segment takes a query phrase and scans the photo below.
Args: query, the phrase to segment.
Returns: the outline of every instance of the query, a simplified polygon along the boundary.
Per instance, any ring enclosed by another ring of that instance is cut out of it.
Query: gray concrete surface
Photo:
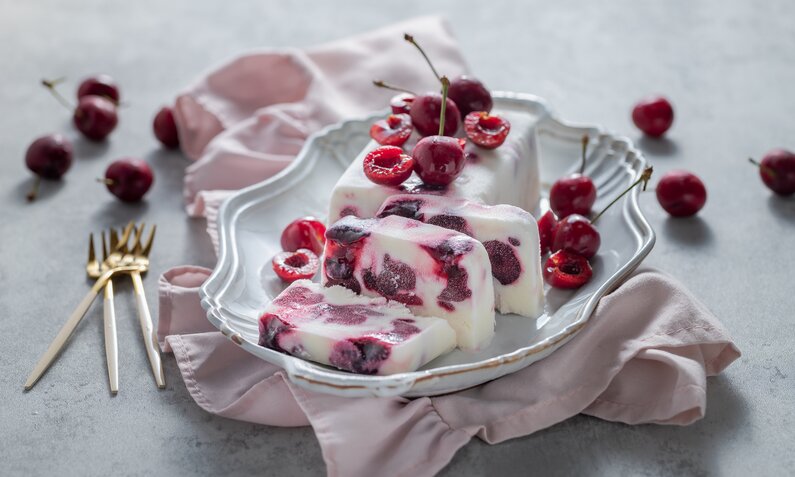
[[[82,274],[86,232],[137,218],[160,224],[153,271],[145,281],[153,304],[157,274],[177,264],[213,265],[200,258],[211,248],[201,223],[183,215],[180,194],[184,157],[160,150],[149,132],[152,113],[198,73],[237,52],[258,46],[311,45],[422,13],[446,12],[474,70],[491,88],[532,92],[548,99],[564,118],[593,123],[639,138],[628,117],[632,102],[649,92],[663,92],[674,100],[678,119],[667,141],[640,141],[659,173],[676,167],[693,170],[706,181],[710,201],[697,219],[668,220],[651,195],[644,196],[645,209],[660,238],[647,263],[667,270],[688,285],[726,323],[745,355],[723,375],[710,381],[707,418],[689,427],[627,426],[580,416],[534,435],[491,447],[476,440],[459,452],[442,475],[785,475],[794,473],[795,411],[795,284],[795,200],[774,199],[745,160],[775,146],[795,148],[792,112],[795,108],[795,4],[789,0],[751,1],[586,2],[415,1],[333,2],[238,0],[233,2],[56,0],[0,1],[0,404],[0,475],[322,475],[326,471],[311,429],[278,429],[237,422],[205,414],[188,396],[172,358],[165,357],[168,390],[156,390],[149,375],[128,286],[117,286],[122,390],[116,398],[108,396],[102,347],[101,307],[94,307],[60,360],[31,393],[22,393],[23,379],[87,286]],[[118,130],[105,145],[93,145],[80,140],[70,126],[68,115],[36,84],[41,77],[67,76],[73,80],[101,70],[119,79],[126,103]],[[24,151],[34,136],[51,131],[66,131],[75,141],[79,157],[63,184],[48,185],[37,204],[23,202],[31,180],[23,164]],[[158,176],[147,202],[134,207],[118,203],[95,182],[111,159],[128,154],[149,159]]]

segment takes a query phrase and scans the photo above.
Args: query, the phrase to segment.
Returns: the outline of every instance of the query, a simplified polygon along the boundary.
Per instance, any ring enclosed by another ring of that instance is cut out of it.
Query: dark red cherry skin
[[[118,105],[120,100],[120,94],[119,89],[113,78],[105,74],[101,74],[84,79],[80,85],[77,92],[77,98],[79,99],[85,96],[94,95],[104,97],[109,100]]]
[[[317,272],[320,263],[318,257],[313,251],[306,249],[300,249],[296,251],[284,251],[277,254],[272,260],[272,266],[275,273],[285,282],[292,282],[301,279],[311,279]]]
[[[174,149],[180,146],[178,132],[172,108],[165,106],[157,113],[153,121],[153,128],[154,134],[163,146]]]
[[[795,153],[782,149],[774,149],[767,153],[763,158],[759,169],[760,177],[767,187],[777,194],[783,196],[787,196],[795,194]]]
[[[586,217],[590,213],[597,196],[596,188],[593,182],[589,177],[576,173],[555,181],[550,190],[550,207],[560,219],[573,214],[585,215]]]
[[[707,198],[707,191],[702,181],[695,175],[686,171],[672,171],[665,174],[660,180],[656,188],[656,194],[658,201],[665,211],[674,217],[686,217],[694,215],[703,208]]]
[[[25,158],[26,166],[33,172],[39,176],[46,179],[59,179],[68,171],[72,164],[73,160],[73,148],[71,143],[66,137],[61,134],[50,134],[38,138],[31,143],[27,150]]]
[[[410,177],[415,166],[413,157],[405,153],[402,148],[394,146],[380,146],[366,155],[363,161],[363,167],[366,177],[373,182],[380,185],[391,186],[398,186]]]
[[[491,115],[487,112],[483,111],[475,111],[468,114],[464,120],[464,127],[467,137],[478,146],[487,149],[494,149],[503,144],[510,131],[510,121],[497,115]]]
[[[635,125],[646,134],[652,137],[661,137],[671,126],[674,119],[674,113],[672,105],[666,98],[659,96],[654,96],[642,100],[635,105],[632,112],[632,118]]]
[[[325,235],[326,229],[325,225],[314,217],[304,217],[295,220],[286,226],[282,233],[280,241],[283,250],[288,251],[296,251],[299,249],[309,249],[318,256],[322,254],[325,244]]]
[[[555,233],[558,223],[558,219],[554,213],[549,209],[538,221],[540,245],[541,254],[544,254],[550,251],[554,238]]]
[[[477,79],[464,75],[452,79],[448,92],[449,98],[453,100],[460,110],[461,118],[465,118],[468,114],[474,111],[479,111],[490,112],[493,106],[493,100],[491,95],[487,88]]]
[[[393,96],[390,101],[390,106],[393,114],[409,114],[412,105],[415,98],[415,95],[408,93],[400,93],[400,94]]]
[[[410,114],[414,127],[420,135],[425,136],[435,135],[439,133],[440,117],[441,112],[442,96],[440,93],[431,92],[417,96],[411,105]],[[446,103],[444,133],[445,136],[454,136],[458,129],[461,118],[460,112],[454,101],[448,97]]]
[[[543,275],[546,282],[554,288],[565,289],[575,289],[580,287],[589,281],[593,274],[592,269],[587,259],[581,255],[561,250],[548,257],[543,268]]]
[[[445,186],[453,182],[461,172],[465,164],[465,153],[458,139],[447,136],[429,136],[419,140],[411,152],[414,160],[414,170],[426,185],[435,186]]]
[[[102,141],[114,130],[118,122],[117,109],[116,105],[110,100],[101,96],[91,95],[81,97],[73,115],[73,121],[77,129],[87,138],[93,141]]]
[[[561,219],[557,225],[552,245],[551,250],[556,251],[562,250],[589,258],[593,257],[598,250],[601,244],[600,234],[592,224],[588,218],[577,214],[573,214]]]
[[[406,114],[391,114],[386,118],[375,122],[371,127],[369,132],[372,139],[373,139],[381,145],[397,146],[401,146],[408,140],[411,135],[413,128],[410,115]]]
[[[106,171],[105,178],[106,186],[111,193],[124,202],[135,202],[140,200],[150,188],[154,179],[152,170],[148,164],[142,160],[134,158],[124,158],[115,161],[109,165]]]

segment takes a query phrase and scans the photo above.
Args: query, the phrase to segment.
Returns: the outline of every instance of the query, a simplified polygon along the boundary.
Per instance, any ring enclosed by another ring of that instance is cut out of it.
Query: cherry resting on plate
[[[396,186],[401,184],[411,176],[412,171],[415,167],[415,161],[412,156],[405,153],[402,148],[394,146],[380,146],[366,155],[363,161],[363,170],[368,179],[377,184],[389,186]]]
[[[409,138],[413,130],[412,121],[409,114],[390,114],[387,118],[374,122],[370,129],[370,137],[381,145],[392,146],[402,146]]]
[[[154,180],[153,173],[149,165],[144,160],[133,158],[124,158],[115,161],[109,165],[106,171],[104,182],[111,193],[124,202],[135,202],[140,200],[144,196],[151,186]]]
[[[775,149],[768,152],[763,158],[760,165],[752,159],[749,160],[759,167],[760,177],[767,187],[779,195],[784,196],[795,194],[795,153],[782,149]]]
[[[707,191],[702,181],[695,175],[689,172],[676,170],[666,173],[660,180],[656,188],[656,194],[658,201],[665,211],[674,217],[686,217],[694,215],[704,206],[707,198]]]
[[[317,255],[322,255],[325,244],[325,236],[326,228],[324,224],[313,217],[304,217],[295,220],[285,227],[282,233],[280,242],[284,251],[296,251],[299,249],[309,249]]]
[[[318,257],[313,251],[306,249],[299,249],[296,251],[284,251],[277,254],[272,260],[272,266],[274,271],[283,281],[292,282],[301,279],[311,279],[316,273],[319,268],[319,261]]]
[[[164,105],[156,115],[153,121],[153,130],[156,137],[161,143],[164,146],[168,148],[177,148],[180,143],[176,123],[174,118],[173,109]]]
[[[450,85],[449,96],[456,104],[460,110],[462,119],[474,111],[490,112],[493,106],[493,100],[491,95],[487,88],[478,80],[472,77],[462,75],[452,80]]]
[[[78,89],[77,94],[78,101],[82,97],[91,95],[100,96],[110,100],[115,104],[118,105],[120,101],[120,94],[118,86],[110,75],[100,74],[84,79],[81,83]]]
[[[537,222],[539,230],[540,246],[540,251],[542,255],[550,251],[558,223],[558,219],[552,211],[548,210]]]
[[[635,125],[646,134],[652,137],[661,137],[671,126],[674,119],[674,112],[671,103],[665,98],[661,96],[656,96],[643,99],[634,106],[632,113],[632,118]]]
[[[475,111],[468,114],[464,120],[464,127],[467,137],[478,146],[487,149],[494,149],[503,144],[510,131],[510,122],[498,115],[491,115],[485,111]]]
[[[423,136],[428,136],[436,134],[440,131],[440,118],[442,109],[442,95],[434,92],[429,92],[416,97],[411,105],[410,114],[413,125],[419,134]],[[446,103],[445,114],[447,119],[444,125],[441,135],[448,136],[454,136],[459,127],[460,117],[460,113],[456,104],[451,99],[446,98],[445,105]]]
[[[35,182],[27,197],[29,201],[33,201],[37,194],[41,178],[50,179],[59,179],[68,171],[73,161],[73,150],[71,142],[61,134],[50,134],[38,138],[31,143],[27,150],[25,158],[26,165],[36,176]]]
[[[412,156],[414,160],[414,169],[425,184],[433,186],[445,186],[453,182],[460,174],[465,164],[465,154],[461,143],[458,139],[441,134],[446,130],[446,111],[440,108],[440,117],[438,123],[438,135],[424,137],[416,144],[412,151]],[[442,77],[442,102],[446,99],[449,82],[446,77]],[[412,114],[417,108],[417,102],[414,103]],[[454,117],[458,122],[458,116]]]
[[[74,106],[57,91],[56,86],[62,80],[42,80],[41,82],[62,105],[73,112],[73,122],[78,130],[87,138],[93,141],[102,141],[114,130],[118,122],[117,108],[115,103],[106,97],[94,95],[85,95],[79,98],[77,106]]]
[[[580,287],[589,281],[592,276],[592,269],[587,259],[580,255],[563,250],[559,250],[550,256],[545,263],[542,271],[545,281],[555,288],[564,289],[574,289]]]
[[[550,189],[550,207],[560,219],[572,214],[577,214],[585,216],[589,215],[592,207],[596,199],[597,193],[596,188],[592,180],[588,177],[583,175],[585,166],[587,148],[589,139],[586,134],[582,139],[582,148],[580,172],[572,174],[556,181]]]

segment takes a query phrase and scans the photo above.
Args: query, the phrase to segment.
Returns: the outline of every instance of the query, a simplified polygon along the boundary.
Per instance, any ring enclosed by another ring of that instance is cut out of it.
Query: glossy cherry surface
[[[300,249],[309,249],[318,255],[322,255],[325,242],[325,235],[326,229],[325,225],[314,217],[304,217],[295,220],[286,226],[281,235],[280,243],[284,251],[296,251]]]
[[[707,191],[702,181],[695,175],[687,171],[672,171],[665,174],[660,180],[656,188],[656,195],[659,203],[671,216],[678,217],[685,217],[695,215],[705,204],[707,197]]]
[[[541,255],[550,251],[554,238],[556,228],[558,224],[558,219],[554,213],[549,209],[538,221]]]
[[[442,97],[441,93],[432,92],[423,94],[417,96],[411,105],[410,114],[412,121],[414,127],[421,136],[428,136],[438,134],[442,107]],[[446,103],[444,131],[444,136],[454,136],[458,130],[461,119],[459,110],[454,101],[447,97]]]
[[[371,138],[381,145],[398,146],[402,146],[409,138],[413,130],[412,121],[409,114],[390,114],[387,118],[376,121],[371,127],[369,133]]]
[[[109,100],[118,105],[120,100],[120,94],[118,86],[112,77],[104,73],[84,79],[80,84],[77,93],[77,98],[79,99],[85,96],[94,95],[104,97]]]
[[[72,164],[73,160],[73,148],[71,143],[66,137],[61,134],[50,134],[38,138],[31,143],[27,150],[25,157],[26,166],[37,175],[46,179],[59,179],[68,171]]]
[[[782,149],[775,149],[768,152],[762,159],[759,169],[759,173],[762,180],[767,187],[777,194],[783,196],[787,196],[795,194],[795,153]]]
[[[94,141],[102,141],[114,130],[118,122],[117,107],[112,101],[104,97],[93,95],[90,95],[81,97],[73,114],[73,121],[77,129],[87,138]]]
[[[464,120],[464,127],[467,137],[475,144],[480,147],[488,149],[494,149],[502,145],[510,131],[510,122],[506,119],[498,115],[491,115],[487,112],[483,111],[476,111],[468,113]]]
[[[558,217],[563,218],[573,214],[586,215],[590,214],[592,206],[595,202],[597,195],[596,187],[590,178],[578,173],[557,180],[550,189],[550,207]]]
[[[543,268],[543,275],[546,282],[554,288],[565,289],[575,289],[580,287],[589,281],[593,274],[592,269],[587,259],[581,255],[561,250],[548,257]]]
[[[477,79],[466,75],[462,75],[450,81],[449,96],[459,108],[462,119],[472,112],[477,111],[490,112],[493,106],[493,99],[488,89]]]
[[[400,94],[393,96],[390,101],[390,105],[391,109],[394,114],[408,114],[415,98],[415,95],[410,93],[400,93]]]
[[[153,182],[154,178],[152,170],[146,162],[140,159],[134,158],[124,158],[115,161],[108,166],[105,175],[105,183],[109,191],[118,198],[125,202],[135,202],[140,200],[150,188]]]
[[[394,146],[380,146],[366,155],[363,161],[363,166],[364,172],[368,179],[379,185],[396,186],[402,183],[409,178],[415,167],[415,160],[412,155],[406,154],[402,148]]]
[[[153,121],[153,132],[157,139],[167,148],[178,148],[180,143],[179,140],[178,132],[172,108],[165,106],[160,109]]]
[[[598,250],[601,244],[601,239],[599,233],[588,218],[577,214],[572,214],[560,220],[556,227],[551,249],[553,251],[557,251],[562,250],[584,256],[586,258],[590,258],[594,256]]]
[[[659,96],[654,96],[643,99],[634,106],[632,113],[632,120],[637,127],[646,134],[653,137],[661,137],[671,126],[674,119],[674,111],[672,105],[666,98]]]
[[[283,251],[274,256],[272,260],[272,266],[274,271],[283,281],[292,282],[301,279],[311,279],[317,272],[319,268],[319,261],[318,257],[313,251],[306,249],[300,249],[296,251]]]
[[[412,150],[412,156],[414,160],[414,169],[425,184],[433,186],[445,186],[453,182],[463,170],[465,163],[465,155],[461,143],[458,139],[447,136],[429,136],[420,140]]]

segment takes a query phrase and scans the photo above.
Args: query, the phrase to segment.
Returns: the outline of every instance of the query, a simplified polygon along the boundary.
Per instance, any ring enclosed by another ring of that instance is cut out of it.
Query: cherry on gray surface
[[[172,356],[164,356],[168,388],[158,392],[150,374],[128,282],[118,281],[116,304],[119,334],[120,393],[112,398],[107,389],[100,306],[93,308],[60,359],[29,394],[21,391],[26,375],[87,288],[83,272],[87,233],[135,219],[159,224],[146,285],[150,305],[157,307],[156,279],[165,269],[182,264],[212,265],[212,250],[203,222],[185,217],[181,202],[182,174],[189,162],[177,152],[162,149],[152,133],[152,121],[159,108],[198,74],[242,51],[267,46],[309,46],[421,14],[447,12],[473,73],[491,88],[529,92],[545,98],[564,119],[601,125],[635,139],[654,165],[657,177],[672,169],[689,169],[704,180],[711,199],[695,218],[670,219],[649,191],[640,198],[659,239],[646,263],[666,270],[685,283],[724,322],[745,354],[720,377],[709,379],[707,416],[690,427],[630,426],[580,416],[535,434],[491,447],[475,439],[457,454],[441,475],[788,475],[795,466],[791,448],[795,423],[795,324],[791,266],[795,256],[788,239],[795,235],[795,201],[773,195],[746,161],[776,147],[795,149],[791,113],[795,107],[794,3],[786,0],[755,1],[571,2],[357,1],[342,9],[332,2],[303,3],[243,0],[232,3],[146,0],[108,4],[99,0],[17,2],[0,0],[0,111],[0,182],[4,196],[0,208],[0,402],[0,474],[7,475],[325,475],[323,460],[312,430],[266,427],[216,417],[201,410],[188,395]],[[70,114],[39,85],[40,78],[69,77],[61,92],[71,98],[82,78],[100,72],[112,75],[124,93],[118,127],[104,143],[90,143],[72,127]],[[75,143],[74,165],[62,181],[47,181],[33,205],[24,199],[33,178],[23,163],[26,148],[34,138],[53,131],[62,131]],[[122,204],[96,182],[112,159],[125,156],[141,157],[151,164],[158,179],[141,204]],[[649,94],[663,94],[675,104],[677,119],[663,139],[643,138],[630,119],[632,105]],[[418,74],[428,74],[418,60]]]

